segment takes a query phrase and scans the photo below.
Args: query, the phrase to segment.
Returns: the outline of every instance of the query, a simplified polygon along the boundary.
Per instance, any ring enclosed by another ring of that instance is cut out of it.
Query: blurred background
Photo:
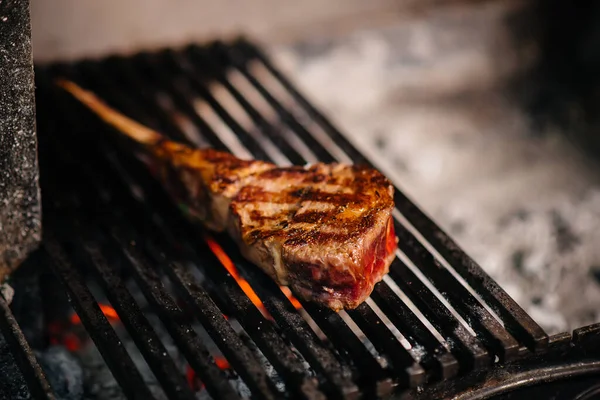
[[[600,173],[598,167],[597,93],[600,58],[600,28],[595,23],[600,11],[593,1],[519,0],[371,0],[346,0],[283,2],[275,0],[235,1],[165,0],[82,2],[74,0],[32,1],[33,51],[37,62],[122,53],[229,37],[242,33],[262,43],[281,68],[296,82],[308,97],[328,114],[408,195],[428,213],[551,334],[600,321]]]

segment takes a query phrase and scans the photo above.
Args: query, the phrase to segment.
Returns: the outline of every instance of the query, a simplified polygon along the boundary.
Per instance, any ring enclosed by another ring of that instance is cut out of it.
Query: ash
[[[507,88],[510,81],[526,72],[535,60],[535,48],[523,38],[516,42],[507,21],[518,11],[508,2],[487,2],[458,9],[448,6],[398,22],[391,28],[358,32],[334,39],[269,49],[273,58],[309,98],[333,120],[336,125],[445,230],[549,333],[571,330],[600,320],[600,177],[597,164],[575,148],[567,138],[575,133],[555,128],[533,129],[532,119]]]
[[[61,400],[78,400],[83,398],[84,391],[83,384],[83,370],[78,358],[65,348],[61,346],[52,346],[42,352],[36,352],[36,356],[57,398]]]
[[[83,382],[83,372],[82,367],[77,357],[62,346],[51,346],[43,351],[35,351],[35,355],[58,400],[82,400],[84,395]],[[0,399],[28,400],[32,398],[26,383],[13,357],[8,345],[0,335]]]

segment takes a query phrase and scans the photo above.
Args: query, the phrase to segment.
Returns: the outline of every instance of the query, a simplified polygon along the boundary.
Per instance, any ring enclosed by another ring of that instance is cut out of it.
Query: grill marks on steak
[[[153,156],[149,158],[149,163],[156,176],[175,198],[178,203],[184,207],[189,215],[201,220],[208,228],[220,232],[226,230],[230,212],[229,207],[231,199],[239,193],[240,189],[254,180],[256,174],[276,167],[273,163],[251,160],[241,160],[231,154],[210,149],[197,150],[171,141],[161,141],[148,149]]]
[[[275,168],[256,175],[254,184],[242,187],[237,196],[232,199],[230,233],[237,241],[244,256],[259,266],[282,285],[289,285],[302,298],[320,302],[335,310],[356,307],[369,296],[374,286],[387,272],[394,255],[396,243],[391,216],[393,208],[393,190],[389,181],[378,172],[368,167],[318,163],[309,167]]]
[[[166,187],[185,188],[172,193],[180,204],[186,204],[189,215],[200,219],[207,227],[218,231],[227,230],[236,241],[243,255],[272,277],[278,284],[290,286],[299,298],[323,304],[334,310],[357,307],[370,295],[374,286],[387,273],[394,256],[396,242],[391,215],[393,208],[393,188],[385,177],[371,168],[338,164],[318,164],[308,167],[278,168],[270,163],[240,160],[227,153],[218,154],[214,149],[182,151],[177,143],[165,142],[152,149],[160,167],[158,176]]]
[[[393,208],[393,186],[380,172],[365,166],[321,163],[304,167],[297,166],[281,168],[269,162],[239,159],[231,154],[210,149],[195,149],[176,143],[124,116],[105,104],[93,94],[68,81],[61,81],[60,85],[89,107],[107,122],[141,145],[146,164],[190,217],[198,219],[208,228],[217,231],[227,231],[237,243],[243,255],[267,273],[280,285],[289,285],[298,297],[323,304],[332,309],[355,308],[369,296],[374,286],[386,274],[393,259],[397,243],[391,215]]]

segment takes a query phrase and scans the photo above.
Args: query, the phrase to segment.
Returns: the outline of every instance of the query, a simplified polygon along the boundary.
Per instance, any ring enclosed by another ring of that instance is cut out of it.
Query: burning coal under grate
[[[90,89],[129,116],[182,142],[227,150],[239,156],[268,160],[284,165],[321,161],[368,162],[318,111],[314,109],[251,43],[241,41],[229,45],[221,44],[67,64],[37,67],[37,105],[45,226],[44,247],[32,257],[51,272],[56,292],[67,292],[73,310],[45,312],[46,344],[68,349],[81,365],[81,389],[88,398],[135,398],[212,399],[297,397],[304,398],[371,398],[452,379],[459,375],[526,358],[546,350],[549,340],[541,328],[409,200],[398,190],[396,194],[396,226],[400,250],[388,277],[377,286],[370,299],[355,310],[337,313],[299,302],[286,288],[281,288],[242,258],[230,238],[206,232],[185,220],[160,187],[99,120],[53,84],[54,77],[65,76]],[[44,379],[29,373],[32,380]]]

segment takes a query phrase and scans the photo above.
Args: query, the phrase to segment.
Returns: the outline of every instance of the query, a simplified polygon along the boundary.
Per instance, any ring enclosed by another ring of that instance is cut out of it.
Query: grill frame
[[[334,126],[300,94],[256,46],[243,39],[228,45],[218,42],[205,47],[191,46],[184,49],[37,68],[40,145],[42,152],[58,154],[63,164],[53,165],[50,156],[42,157],[42,184],[67,190],[69,198],[45,200],[46,236],[41,257],[55,273],[70,294],[72,304],[113,370],[131,398],[153,398],[132,368],[129,356],[117,347],[112,330],[76,269],[71,252],[87,252],[87,264],[97,273],[110,300],[127,327],[137,339],[150,366],[171,398],[190,398],[180,377],[162,356],[164,352],[151,327],[104,256],[87,231],[93,225],[109,240],[118,257],[128,262],[138,284],[154,308],[164,311],[162,321],[215,398],[237,398],[224,384],[222,374],[198,338],[190,334],[185,324],[175,323],[179,308],[159,282],[155,266],[185,293],[211,337],[227,337],[221,350],[258,398],[276,398],[277,390],[262,377],[251,354],[223,317],[223,309],[231,310],[248,334],[278,370],[295,396],[307,398],[333,397],[356,398],[359,394],[383,396],[402,388],[413,398],[425,395],[413,389],[427,382],[428,393],[451,393],[461,389],[452,378],[461,373],[472,389],[499,370],[491,360],[497,355],[503,365],[534,369],[549,362],[566,347],[598,350],[599,325],[576,331],[572,335],[549,337],[500,287],[396,187],[395,204],[403,216],[395,222],[401,250],[411,262],[395,259],[389,276],[414,306],[403,301],[387,283],[377,285],[372,298],[412,345],[422,345],[426,352],[420,363],[397,340],[367,303],[348,313],[379,351],[392,361],[392,368],[382,368],[339,315],[310,304],[302,304],[341,355],[324,345],[275,284],[241,257],[230,240],[221,235],[212,235],[249,280],[277,324],[276,328],[264,319],[203,241],[203,231],[185,221],[169,203],[164,193],[146,201],[135,198],[141,188],[146,195],[161,192],[160,188],[132,158],[102,138],[111,130],[65,94],[49,84],[53,75],[66,75],[90,88],[131,117],[188,144],[189,139],[154,99],[157,91],[165,92],[180,112],[205,133],[206,142],[217,149],[228,150],[223,139],[191,105],[191,96],[200,96],[256,158],[271,160],[269,150],[255,138],[262,137],[269,139],[288,161],[299,165],[307,161],[289,139],[291,134],[303,140],[321,162],[352,161],[370,164]],[[286,135],[242,94],[224,72],[233,70],[245,77],[279,118]],[[247,130],[207,87],[207,76],[220,83],[240,105],[257,129]],[[190,286],[190,278],[180,260],[182,246],[190,257],[224,293],[216,293],[197,284]],[[283,104],[249,66],[252,60],[273,76],[294,102]],[[61,129],[75,133],[89,133],[94,143],[89,154],[77,150],[86,147],[81,138],[66,132],[62,144],[50,137]],[[294,346],[319,374],[320,386],[302,367],[287,341]],[[413,312],[415,306],[450,344],[446,349]],[[29,371],[32,383],[48,389],[42,375]],[[63,217],[76,229],[54,233]],[[103,209],[102,217],[87,217],[77,210]],[[474,338],[457,318],[459,314],[479,335]],[[20,364],[37,372],[35,360],[29,358]],[[443,299],[430,291],[431,284],[446,295]],[[472,292],[462,285],[457,276],[471,285]],[[83,238],[72,245],[74,231]],[[124,228],[120,220],[129,221],[134,228]],[[354,367],[356,381],[351,380],[349,367]],[[504,321],[505,330],[488,308]],[[159,344],[153,347],[143,347],[147,340]],[[419,274],[433,281],[429,286]],[[439,256],[455,269],[449,270]],[[182,80],[174,85],[171,76]],[[485,307],[475,296],[485,300]]]

